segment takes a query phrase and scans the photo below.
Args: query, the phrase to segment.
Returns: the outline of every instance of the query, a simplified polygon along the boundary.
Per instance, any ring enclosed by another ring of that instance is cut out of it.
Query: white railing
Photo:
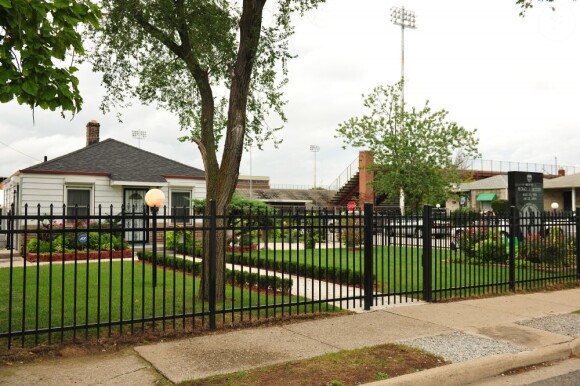
[[[357,156],[345,170],[329,185],[328,189],[337,191],[345,185],[359,170],[359,157]]]
[[[553,164],[543,164],[523,162],[502,161],[477,159],[466,159],[460,167],[460,169],[482,172],[505,173],[511,171],[536,172],[554,176],[558,175],[559,170],[564,170],[566,175],[575,174],[580,172],[580,168],[573,166],[568,166]]]

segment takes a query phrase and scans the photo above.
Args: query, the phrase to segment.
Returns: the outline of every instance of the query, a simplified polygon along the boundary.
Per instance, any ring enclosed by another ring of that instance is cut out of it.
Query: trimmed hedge
[[[192,234],[190,231],[176,230],[178,231],[167,231],[165,235],[165,245],[168,250],[174,250],[179,253],[183,253],[199,257],[203,256],[203,249],[201,244],[201,240],[195,240],[195,246]]]
[[[361,285],[363,281],[363,277],[361,272],[351,270],[337,267],[322,267],[303,264],[297,264],[291,261],[277,261],[250,255],[234,254],[226,254],[225,261],[229,263],[267,269],[269,270],[283,272],[290,274],[322,280],[331,280],[340,284],[351,285]]]
[[[293,279],[285,279],[275,276],[271,276],[261,275],[244,271],[234,271],[227,269],[225,271],[226,282],[227,281],[240,286],[246,285],[252,287],[257,287],[261,289],[268,289],[284,293],[290,293],[293,283]]]
[[[293,283],[293,279],[285,279],[275,276],[260,275],[256,273],[252,273],[239,271],[233,271],[226,268],[225,273],[226,281],[240,286],[257,287],[260,289],[268,289],[284,293],[290,293]],[[157,255],[157,264],[161,266],[173,268],[177,270],[183,270],[196,276],[200,276],[203,269],[203,263],[185,259],[178,257]],[[152,262],[153,258],[152,252],[148,251],[147,252],[139,251],[137,254],[139,259],[144,260],[148,262]]]

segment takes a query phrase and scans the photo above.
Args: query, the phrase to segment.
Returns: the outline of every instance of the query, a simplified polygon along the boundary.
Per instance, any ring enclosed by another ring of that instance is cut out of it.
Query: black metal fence
[[[206,214],[191,213],[183,207],[150,212],[141,208],[99,209],[97,214],[79,216],[77,211],[25,207],[22,214],[0,211],[0,235],[6,235],[7,248],[0,257],[0,338],[9,349],[15,344],[26,346],[69,340],[128,334],[151,329],[166,331],[219,327],[257,319],[283,317],[309,313],[359,311],[391,304],[506,292],[564,282],[575,282],[580,279],[580,224],[577,213],[545,213],[532,217],[519,216],[514,210],[504,216],[476,215],[450,215],[425,207],[421,215],[401,216],[398,212],[378,211],[367,203],[362,211],[243,211],[236,214],[218,215],[211,203]]]

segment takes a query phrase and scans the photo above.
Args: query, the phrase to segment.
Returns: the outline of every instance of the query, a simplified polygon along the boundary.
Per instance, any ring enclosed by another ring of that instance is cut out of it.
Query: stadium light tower
[[[147,132],[143,130],[132,130],[132,137],[138,140],[138,146],[140,149],[140,140],[146,138],[147,134]]]
[[[416,21],[415,12],[407,10],[403,7],[391,7],[391,21],[393,24],[401,26],[401,80],[402,84],[401,97],[401,112],[405,111],[404,110],[404,89],[405,85],[404,80],[404,32],[405,28],[416,29]]]
[[[314,153],[314,189],[316,189],[316,153],[320,151],[320,147],[317,145],[310,145],[310,151]]]

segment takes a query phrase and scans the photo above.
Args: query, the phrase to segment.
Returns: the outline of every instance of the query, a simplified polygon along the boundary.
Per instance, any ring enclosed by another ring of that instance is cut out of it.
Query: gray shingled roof
[[[552,188],[573,188],[580,187],[580,173],[578,174],[574,174],[560,177],[549,180],[544,182],[544,187],[549,189]]]
[[[508,175],[497,175],[496,176],[490,177],[472,182],[468,183],[462,183],[460,186],[460,190],[464,191],[473,190],[496,189],[508,189]]]
[[[113,139],[107,139],[46,162],[21,170],[22,173],[44,172],[57,173],[108,173],[112,180],[119,181],[150,182],[166,182],[165,176],[189,178],[193,177],[204,178],[204,171],[160,156]]]

